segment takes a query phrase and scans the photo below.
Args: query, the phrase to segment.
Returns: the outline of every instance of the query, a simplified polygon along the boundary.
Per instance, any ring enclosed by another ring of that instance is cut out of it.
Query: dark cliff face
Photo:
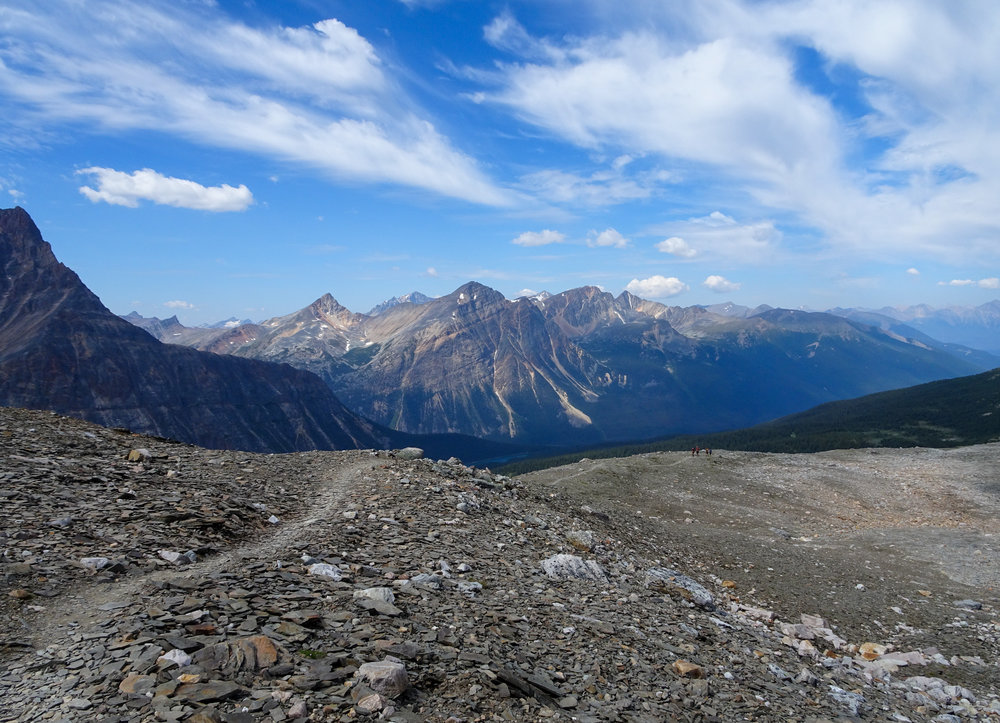
[[[311,449],[366,448],[381,446],[386,442],[373,425],[348,411],[316,376],[290,367],[206,353],[161,343],[142,330],[110,313],[70,269],[58,262],[25,210],[0,210],[0,257],[4,266],[0,279],[0,404],[52,410],[111,426],[120,426],[210,447],[279,452]]]

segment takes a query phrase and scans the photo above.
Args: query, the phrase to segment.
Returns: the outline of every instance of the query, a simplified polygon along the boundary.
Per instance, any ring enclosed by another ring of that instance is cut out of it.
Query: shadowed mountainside
[[[28,214],[21,207],[0,212],[0,404],[53,410],[109,426],[120,426],[211,447],[267,451],[382,447],[389,441],[384,431],[347,410],[317,377],[301,370],[253,360],[210,354],[163,343],[111,313],[69,268],[58,262]]]
[[[501,468],[505,473],[516,474],[574,462],[582,458],[607,458],[661,451],[689,450],[697,446],[705,448],[770,452],[804,453],[838,449],[921,447],[946,448],[1000,442],[1000,372],[999,368],[981,374],[929,383],[821,405],[809,410],[749,428],[702,435],[682,435],[659,440],[576,451],[572,453],[513,462]]]

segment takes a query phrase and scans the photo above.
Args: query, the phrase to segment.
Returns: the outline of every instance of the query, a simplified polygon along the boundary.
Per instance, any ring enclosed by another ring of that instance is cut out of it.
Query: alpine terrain
[[[998,444],[952,450],[850,450],[811,455],[662,453],[579,463],[514,479],[449,461],[383,451],[299,452],[282,456],[216,451],[110,430],[47,412],[0,409],[0,721],[182,721],[189,723],[402,721],[781,722],[869,721],[1000,721],[1000,608]]]
[[[237,356],[283,362],[316,373],[356,413],[391,428],[412,433],[458,432],[485,438],[562,446],[741,428],[827,402],[982,371],[1000,364],[1000,358],[936,342],[915,331],[909,337],[901,330],[827,314],[764,308],[739,312],[734,308],[670,307],[623,292],[617,297],[591,286],[511,301],[489,287],[471,281],[445,297],[398,299],[369,315],[348,311],[328,293],[297,313],[223,329],[185,328],[178,321],[126,316],[164,341]]]
[[[26,211],[14,207],[0,212],[0,404],[53,410],[109,426],[119,426],[211,447],[277,452],[298,450],[384,447],[388,444],[387,432],[347,410],[322,381],[310,373],[287,366],[201,352],[161,342],[110,312],[70,269],[59,263]]]

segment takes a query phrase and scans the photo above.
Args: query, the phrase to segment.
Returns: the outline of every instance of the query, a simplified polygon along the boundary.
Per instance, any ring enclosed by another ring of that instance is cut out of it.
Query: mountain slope
[[[922,344],[927,347],[945,351],[959,358],[964,358],[987,369],[1000,364],[1000,355],[982,350],[990,344],[981,344],[981,348],[974,348],[961,344],[939,340],[920,330],[893,317],[881,313],[854,309],[835,308],[827,312],[873,327],[894,338]]]
[[[696,447],[763,452],[808,453],[839,449],[922,447],[946,448],[1000,442],[1000,372],[999,368],[984,373],[939,381],[823,404],[802,412],[747,428],[710,434],[683,435],[642,443],[581,450],[569,454],[514,462],[502,467],[503,473],[514,474],[566,464],[582,458],[613,458],[664,451],[688,450]]]
[[[703,307],[670,307],[623,292],[618,298],[593,286],[510,301],[486,286],[471,282],[445,297],[390,305],[375,315],[351,313],[328,294],[297,313],[223,331],[164,327],[162,339],[212,351],[291,364],[318,374],[353,411],[388,427],[413,433],[457,432],[497,440],[519,440],[544,445],[571,445],[745,427],[830,401],[981,371],[993,365],[993,357],[936,344],[917,333],[910,335],[828,314],[771,309],[712,311]]]
[[[548,319],[572,336],[574,343],[615,374],[616,383],[604,390],[589,413],[611,432],[609,439],[653,437],[671,433],[704,432],[747,426],[830,401],[978,371],[984,367],[941,350],[886,335],[873,328],[826,314],[769,309],[745,318],[718,315],[699,307],[668,307],[625,294],[617,297],[595,290],[572,290],[552,297],[539,304]]]
[[[501,294],[482,285],[470,282],[447,296],[418,305],[400,305],[384,311],[368,329],[369,337],[380,346],[368,361],[331,384],[349,406],[392,427],[413,432],[464,432],[492,438],[535,439],[541,443],[580,435],[595,437],[593,423],[584,409],[599,381],[597,365],[577,348],[551,333],[538,309],[529,300],[507,301]]]
[[[983,350],[995,355],[1000,355],[1000,300],[995,300],[972,308],[955,307],[940,309],[935,309],[925,305],[896,308],[888,307],[878,310],[881,314],[892,317],[941,341]]]
[[[733,438],[742,440],[740,447],[753,444],[760,448],[775,449],[790,445],[801,451],[838,448],[927,446],[932,447],[951,447],[1000,441],[1000,368],[976,375],[932,382],[903,389],[892,390],[855,399],[832,402],[752,428]]]
[[[388,439],[375,426],[348,411],[318,378],[302,370],[250,360],[205,353],[156,341],[151,335],[109,312],[70,269],[58,262],[28,214],[21,208],[0,211],[0,363],[0,405],[50,409],[107,425],[115,425],[211,447],[266,451],[381,447]]]

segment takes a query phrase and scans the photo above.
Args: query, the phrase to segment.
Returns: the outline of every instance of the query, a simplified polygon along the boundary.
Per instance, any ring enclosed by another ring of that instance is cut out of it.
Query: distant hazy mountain
[[[246,319],[240,320],[235,317],[231,317],[228,319],[210,324],[205,324],[204,327],[212,329],[225,328],[232,328],[237,326],[253,324],[253,320]]]
[[[404,295],[395,297],[375,306],[368,313],[369,316],[377,316],[392,307],[407,303],[416,304],[423,304],[432,300],[432,298],[416,291]]]
[[[387,439],[376,427],[347,410],[318,378],[308,372],[254,360],[215,355],[158,342],[150,334],[109,312],[70,269],[58,262],[27,213],[21,207],[0,212],[0,404],[51,410],[111,426],[119,426],[211,447],[267,451],[383,447]],[[173,319],[158,325],[159,332],[169,334],[180,325]]]
[[[885,307],[874,312],[903,323],[941,342],[956,344],[988,352],[994,355],[1000,355],[1000,300],[995,300],[976,307],[952,307],[936,309],[926,305],[920,305],[904,307]],[[850,309],[837,309],[831,313],[866,311]]]
[[[984,351],[982,347],[973,348],[957,343],[943,342],[912,326],[879,312],[864,311],[855,309],[843,309],[837,308],[829,312],[879,329],[897,338],[923,344],[930,348],[945,350],[958,357],[966,359],[985,368],[1000,366],[1000,355]]]
[[[162,339],[212,351],[288,363],[315,372],[357,413],[392,428],[413,433],[458,432],[495,439],[562,445],[658,436],[671,433],[743,427],[837,399],[976,372],[993,365],[990,361],[834,315],[775,309],[741,310],[731,305],[723,315],[702,307],[672,307],[624,293],[615,297],[592,286],[511,301],[486,286],[472,282],[441,298],[386,306],[376,315],[351,313],[328,294],[294,314],[227,330],[179,330],[168,326]]]
[[[739,318],[745,318],[774,308],[767,305],[763,305],[753,308],[735,304],[731,302],[710,305],[703,307],[708,311],[714,314]]]

